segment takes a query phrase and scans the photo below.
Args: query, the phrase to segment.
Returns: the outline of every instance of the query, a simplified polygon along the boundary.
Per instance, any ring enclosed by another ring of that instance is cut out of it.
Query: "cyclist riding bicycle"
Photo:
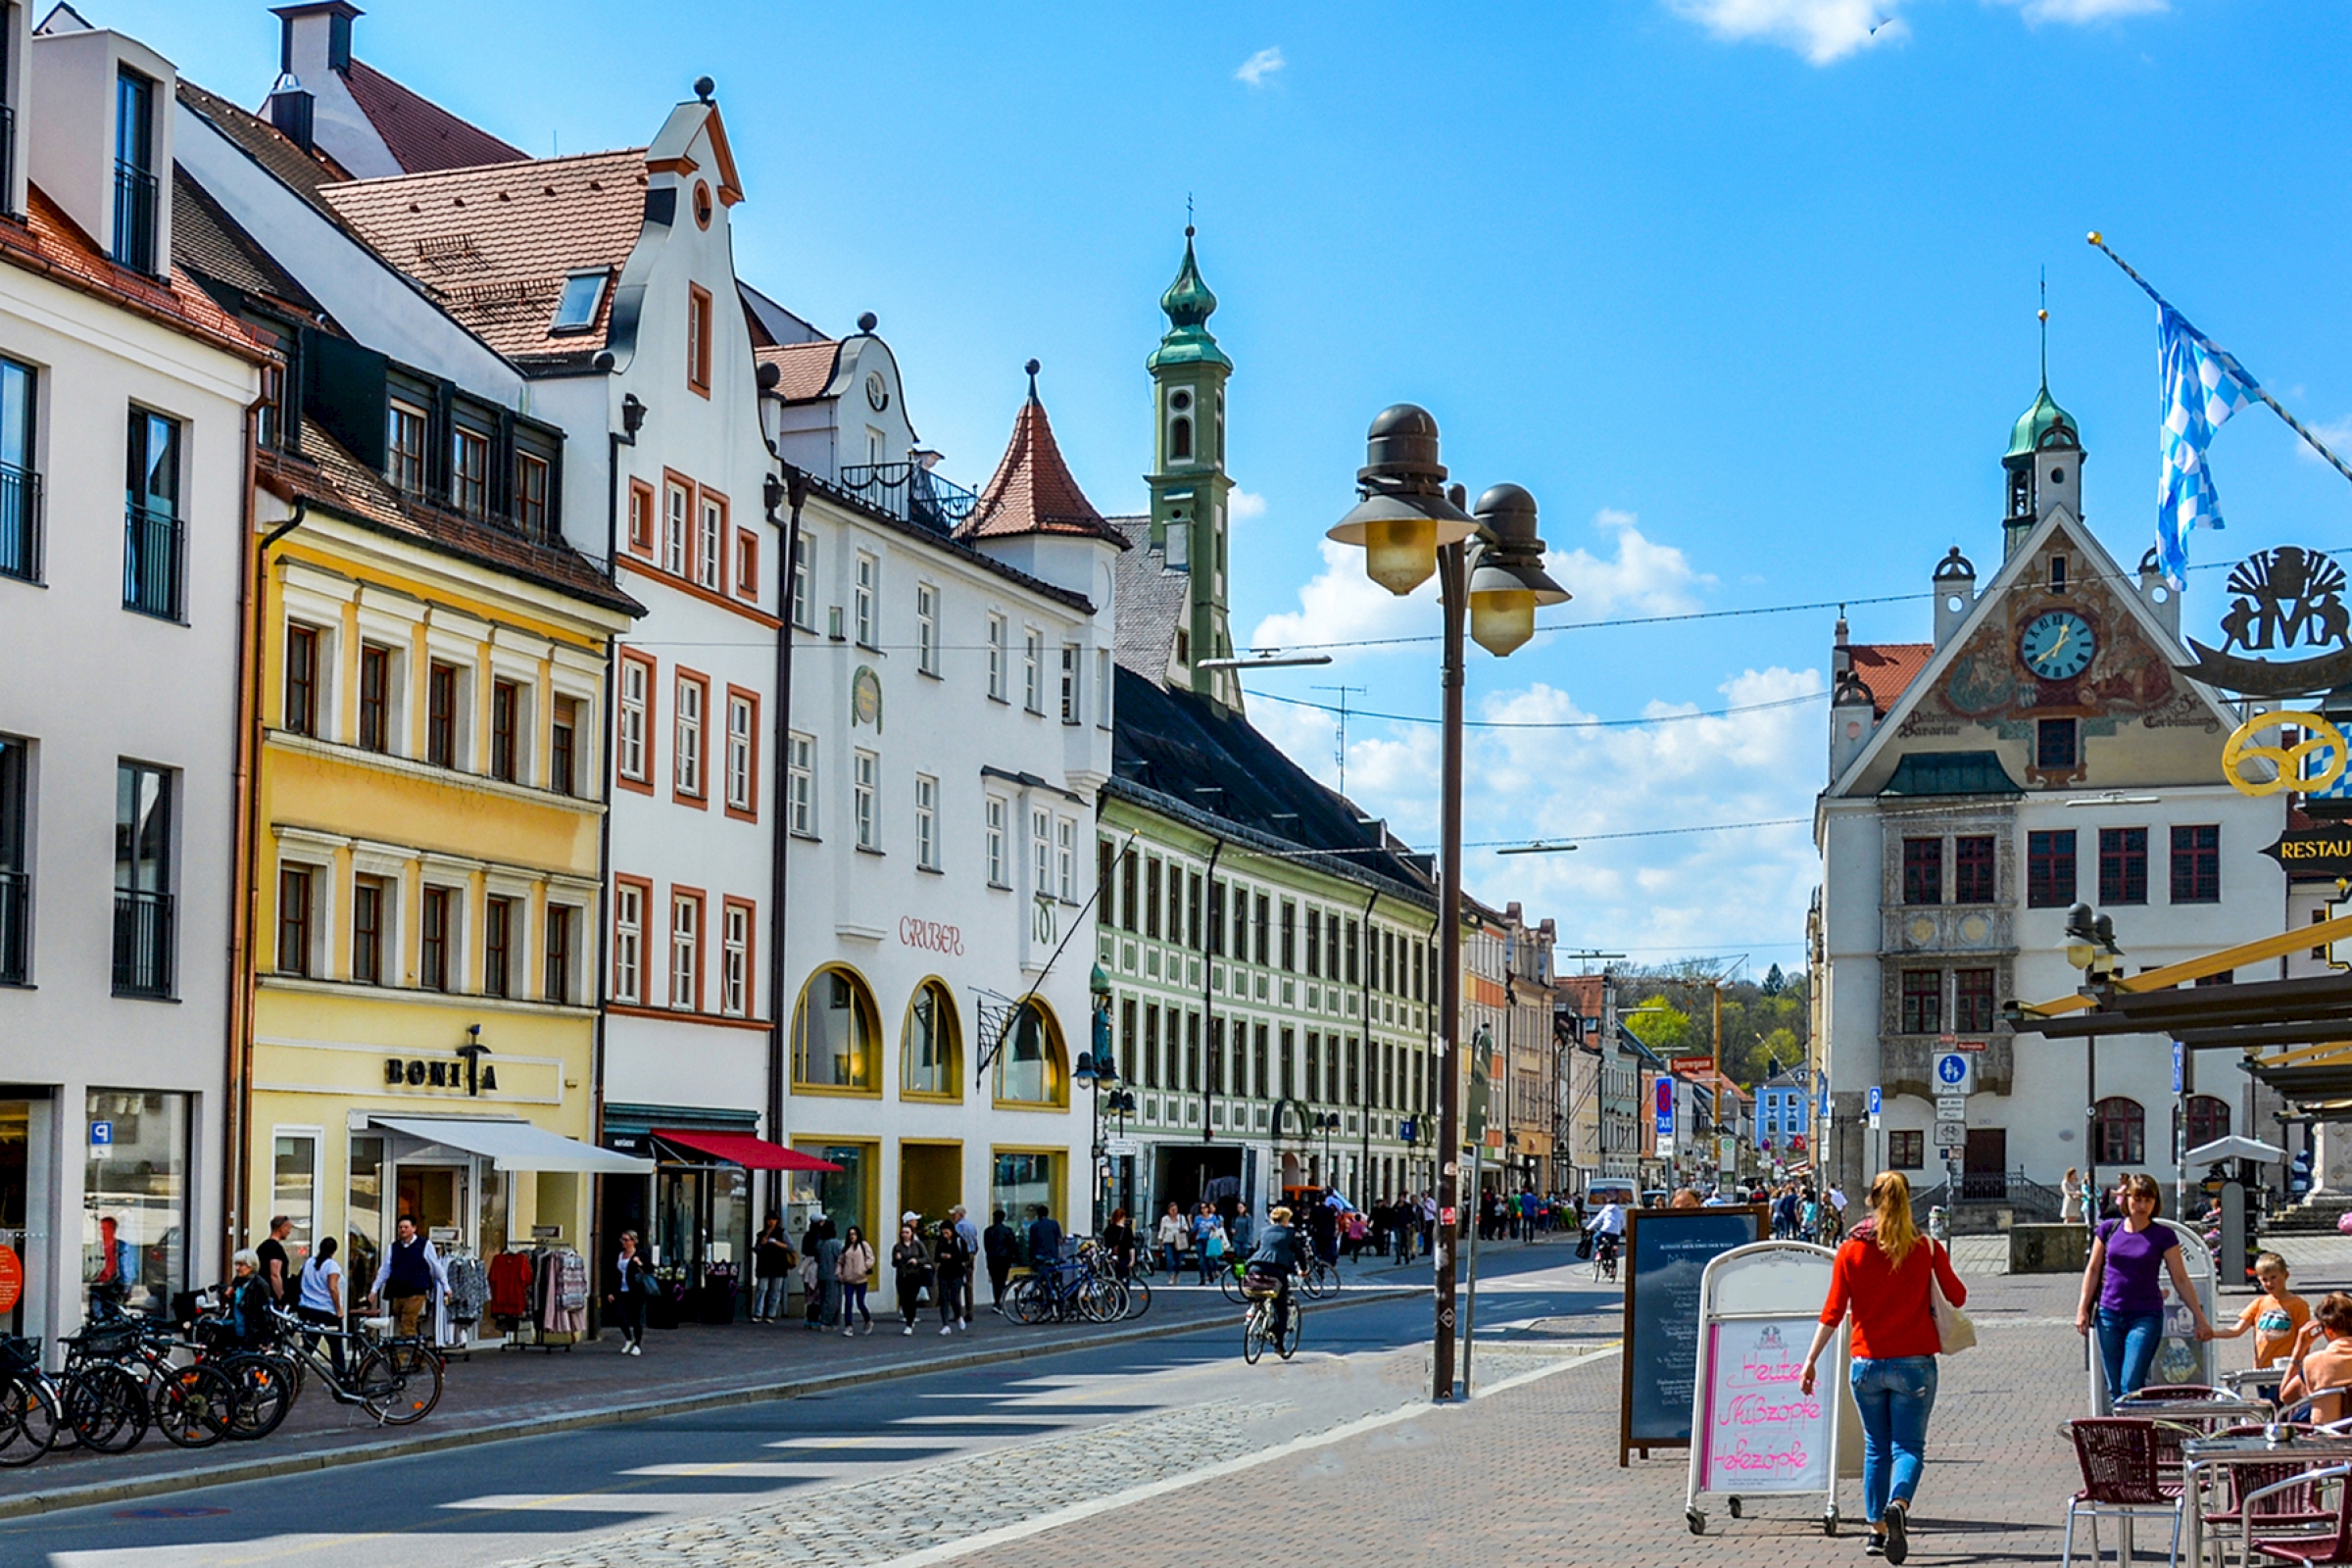
[[[1626,1225],[1625,1211],[1622,1204],[1613,1200],[1603,1205],[1591,1222],[1591,1229],[1596,1261],[1611,1269],[1618,1254]]]
[[[1268,1220],[1245,1265],[1244,1292],[1252,1297],[1270,1294],[1274,1298],[1273,1323],[1287,1326],[1291,1307],[1291,1281],[1293,1274],[1306,1266],[1306,1242],[1292,1226],[1292,1212],[1287,1206],[1277,1205],[1268,1211]]]

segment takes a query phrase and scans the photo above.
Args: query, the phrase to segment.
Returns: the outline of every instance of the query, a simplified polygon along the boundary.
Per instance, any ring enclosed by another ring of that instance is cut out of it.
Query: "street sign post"
[[[1965,1120],[1968,1096],[1939,1095],[1935,1102],[1937,1121],[1961,1122]]]
[[[1871,1085],[1866,1092],[1866,1109],[1869,1127],[1873,1131],[1880,1131],[1882,1107],[1882,1087],[1877,1085]]]
[[[1947,1096],[1965,1096],[1973,1090],[1973,1056],[1955,1050],[1945,1050],[1936,1054],[1934,1065],[1937,1094]]]

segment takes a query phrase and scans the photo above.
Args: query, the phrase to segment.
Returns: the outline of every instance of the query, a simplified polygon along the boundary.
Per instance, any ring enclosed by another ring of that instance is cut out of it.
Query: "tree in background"
[[[1808,973],[1785,974],[1775,965],[1762,983],[1743,978],[1722,986],[1722,1067],[1734,1082],[1751,1091],[1775,1070],[1801,1064],[1807,1058],[1810,1017]],[[1693,959],[1650,968],[1620,970],[1620,1015],[1635,1035],[1660,1056],[1704,1054],[1712,1049],[1713,1028],[1707,983],[1716,970],[1705,959]]]

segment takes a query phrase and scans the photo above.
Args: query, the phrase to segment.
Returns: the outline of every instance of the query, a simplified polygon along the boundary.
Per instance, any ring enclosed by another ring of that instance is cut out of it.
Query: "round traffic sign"
[[[0,1245],[0,1313],[14,1309],[23,1296],[24,1274],[22,1262],[17,1252],[4,1245]]]

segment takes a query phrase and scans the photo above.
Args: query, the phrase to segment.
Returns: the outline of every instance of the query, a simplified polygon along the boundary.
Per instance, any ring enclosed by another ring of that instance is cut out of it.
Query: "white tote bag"
[[[1940,1353],[1947,1355],[1955,1354],[1975,1347],[1978,1341],[1977,1330],[1973,1320],[1959,1307],[1949,1301],[1931,1268],[1931,1302],[1933,1318],[1938,1335]],[[1931,1243],[1933,1249],[1938,1244]]]

